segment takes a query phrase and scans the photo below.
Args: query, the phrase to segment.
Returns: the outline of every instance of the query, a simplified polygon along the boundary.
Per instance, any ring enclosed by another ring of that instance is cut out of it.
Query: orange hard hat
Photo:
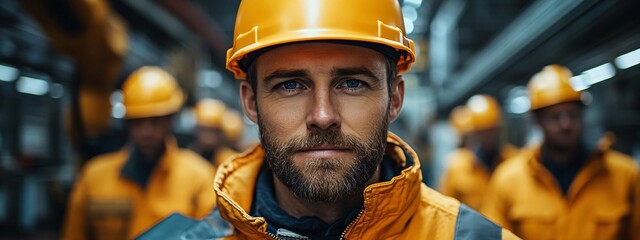
[[[130,75],[125,82],[122,88],[123,94],[123,103],[126,109],[125,118],[128,119],[154,117],[169,115],[177,112],[181,107],[184,101],[184,95],[177,82],[172,76],[161,68],[149,66],[145,66],[137,70]]]
[[[470,114],[469,111],[466,106],[462,105],[463,106],[458,106],[456,107],[451,111],[449,121],[451,125],[458,133],[458,134],[462,135],[466,134],[470,132],[471,122]]]
[[[244,128],[244,122],[241,114],[237,111],[230,109],[225,112],[223,117],[222,124],[222,128],[225,134],[229,140],[233,141],[237,141],[242,136]]]
[[[202,99],[196,104],[195,109],[196,122],[198,126],[221,128],[223,120],[223,117],[226,111],[226,105],[222,102],[218,100],[212,99]]]
[[[557,104],[566,102],[581,101],[581,92],[574,90],[570,83],[570,78],[573,76],[571,72],[568,68],[555,64],[544,67],[542,71],[533,76],[528,85],[528,89],[531,106],[530,110],[535,110]]]
[[[400,52],[396,70],[399,74],[408,71],[415,60],[414,42],[406,37],[403,18],[399,4],[397,0],[351,0],[347,1],[339,0],[279,0],[276,5],[273,1],[257,0],[243,0],[240,4],[235,24],[233,46],[227,51],[226,68],[232,72],[237,79],[246,79],[246,73],[241,66],[241,60],[248,54],[270,46],[289,43],[319,40],[350,41],[379,44],[388,46]]]
[[[474,95],[467,101],[466,106],[469,112],[471,127],[470,131],[476,131],[494,128],[499,127],[501,122],[501,109],[497,101],[494,97],[487,95]]]

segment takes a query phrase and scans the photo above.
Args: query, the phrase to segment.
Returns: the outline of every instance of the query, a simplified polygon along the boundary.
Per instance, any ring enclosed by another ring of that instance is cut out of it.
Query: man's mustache
[[[288,141],[285,147],[286,152],[292,153],[299,151],[303,149],[307,149],[316,147],[324,145],[329,145],[338,148],[351,149],[355,149],[362,146],[357,143],[361,142],[360,139],[354,136],[343,134],[339,130],[335,129],[330,130],[315,130],[308,133],[307,135],[295,137]]]

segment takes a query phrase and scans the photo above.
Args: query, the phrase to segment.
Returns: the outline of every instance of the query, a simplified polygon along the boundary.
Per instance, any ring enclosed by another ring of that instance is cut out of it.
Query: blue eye
[[[346,86],[346,87],[350,88],[354,88],[358,87],[362,85],[362,82],[357,80],[349,80],[345,82]]]
[[[339,87],[342,88],[346,89],[350,91],[354,91],[359,90],[367,86],[367,83],[364,82],[360,80],[352,79],[351,80],[347,80],[341,83]]]
[[[298,84],[299,85],[297,82],[288,81],[290,82],[286,82],[282,84],[282,87],[285,89],[290,90],[298,88]]]

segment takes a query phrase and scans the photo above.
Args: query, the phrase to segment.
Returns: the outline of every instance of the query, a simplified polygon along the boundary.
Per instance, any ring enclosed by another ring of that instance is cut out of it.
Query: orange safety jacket
[[[439,185],[439,191],[446,195],[457,199],[475,210],[479,210],[482,203],[485,192],[490,180],[491,172],[484,164],[480,163],[473,152],[467,148],[458,148],[446,158],[449,165],[441,178]],[[510,145],[505,145],[501,150],[500,158],[495,166],[489,166],[494,168],[505,160],[515,156],[518,150],[514,147]]]
[[[525,239],[579,239],[583,240],[632,239],[640,239],[640,185],[637,164],[628,156],[601,146],[593,153],[574,179],[565,196],[554,176],[541,163],[541,146],[538,145],[524,151],[514,159],[509,160],[497,168],[492,177],[484,203],[481,209],[483,214]]]
[[[211,171],[211,165],[193,151],[178,148],[175,139],[171,138],[166,141],[166,151],[157,164],[150,176],[146,188],[121,175],[122,169],[131,155],[126,147],[117,152],[101,155],[89,161],[82,170],[74,186],[70,199],[62,239],[74,240],[79,239],[131,239],[175,211],[194,218],[202,218],[210,212],[215,203],[215,195],[211,189],[214,174]]]
[[[518,239],[513,234],[488,220],[456,200],[442,195],[423,184],[419,161],[414,151],[395,135],[388,133],[386,155],[396,161],[403,169],[400,174],[387,181],[380,182],[367,186],[364,191],[364,204],[356,219],[343,232],[341,239]],[[257,177],[264,163],[264,151],[260,145],[239,155],[234,159],[223,164],[218,172],[214,185],[218,205],[215,211],[203,221],[197,223],[190,223],[187,219],[173,215],[138,238],[142,240],[164,237],[179,239],[278,239],[282,237],[267,232],[267,220],[262,217],[254,217],[249,214],[253,199]],[[192,227],[183,227],[188,224]]]
[[[216,153],[212,158],[211,160],[213,167],[213,171],[214,175],[216,173],[219,166],[220,166],[228,160],[229,160],[238,153],[234,150],[230,148],[226,147],[222,147],[224,148],[219,149]]]

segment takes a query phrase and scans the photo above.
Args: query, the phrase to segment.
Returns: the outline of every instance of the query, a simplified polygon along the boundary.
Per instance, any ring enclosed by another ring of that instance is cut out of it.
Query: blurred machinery
[[[110,95],[115,90],[115,84],[122,69],[125,56],[128,50],[127,32],[126,27],[119,16],[112,13],[107,1],[99,1],[73,0],[75,1],[21,1],[22,6],[39,24],[48,37],[50,43],[57,52],[70,57],[74,66],[73,79],[70,84],[72,101],[65,123],[67,129],[75,145],[86,144],[86,138],[94,138],[108,129],[111,117]],[[87,153],[81,151],[80,155],[81,163],[90,157]],[[87,147],[79,146],[79,150],[83,150]]]
[[[218,96],[237,108],[236,97],[226,90],[238,85],[215,66],[217,59],[223,59],[227,41],[219,31],[211,30],[209,18],[194,4],[178,4],[174,1],[103,1],[72,0],[34,1],[0,0],[0,239],[17,237],[52,238],[58,235],[66,205],[68,192],[82,163],[93,156],[120,148],[125,143],[124,116],[120,86],[128,73],[142,65],[163,65],[176,76],[189,95],[201,98],[218,92],[225,93]],[[188,113],[180,113],[177,117],[175,130],[181,146],[188,145],[193,137],[194,122]]]

